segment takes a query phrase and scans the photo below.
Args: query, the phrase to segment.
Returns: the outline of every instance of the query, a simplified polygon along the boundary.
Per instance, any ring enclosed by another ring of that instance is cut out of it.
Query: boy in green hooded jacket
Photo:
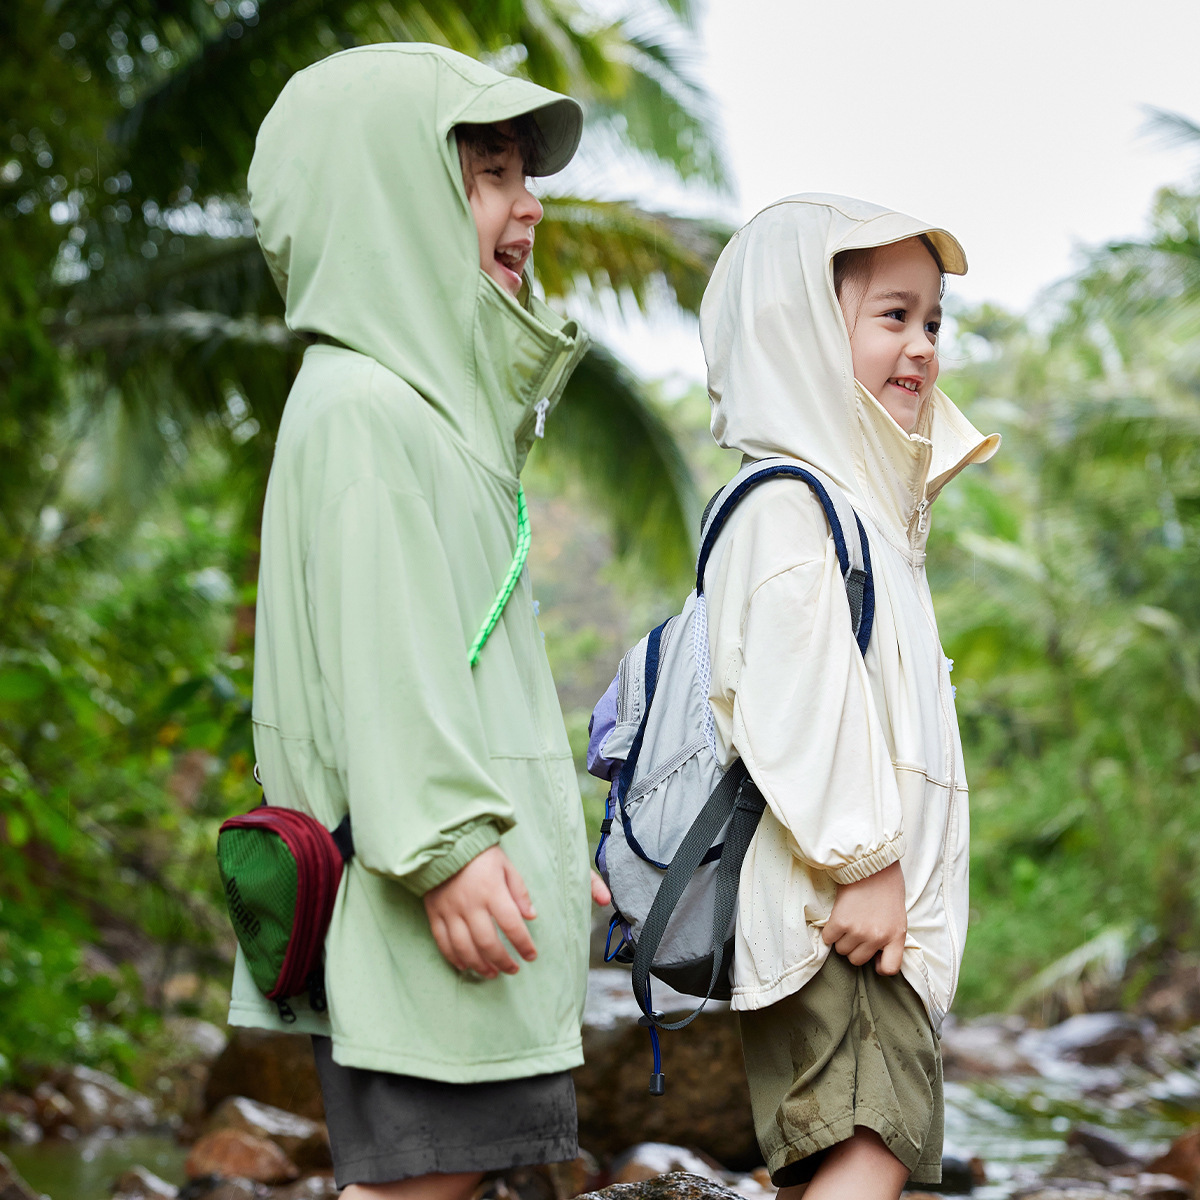
[[[257,614],[253,719],[256,754],[268,802],[305,811],[332,829],[349,811],[357,851],[345,872],[326,941],[327,1013],[294,999],[291,1025],[255,987],[239,954],[230,1023],[313,1034],[339,1184],[346,1195],[452,1200],[467,1196],[485,1171],[576,1155],[574,1095],[568,1070],[582,1061],[579,1032],[586,981],[589,883],[584,828],[571,755],[524,572],[475,662],[468,655],[515,558],[521,466],[586,347],[586,336],[530,295],[529,256],[541,208],[525,178],[562,169],[577,148],[582,117],[577,103],[438,47],[406,44],[364,47],[334,55],[293,77],[263,123],[248,181],[259,242],[285,301],[287,325],[312,341],[285,407],[265,502]],[[520,970],[496,930],[524,961]]]

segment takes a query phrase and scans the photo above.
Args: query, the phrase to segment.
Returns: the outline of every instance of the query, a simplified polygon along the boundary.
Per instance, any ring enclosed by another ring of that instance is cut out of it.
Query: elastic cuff
[[[858,882],[881,871],[902,857],[905,847],[903,835],[900,834],[879,849],[869,853],[843,867],[828,871],[830,876],[839,885]]]
[[[500,830],[491,819],[486,818],[476,823],[466,826],[462,834],[450,850],[402,878],[401,882],[419,897],[450,878],[481,853],[500,841]]]

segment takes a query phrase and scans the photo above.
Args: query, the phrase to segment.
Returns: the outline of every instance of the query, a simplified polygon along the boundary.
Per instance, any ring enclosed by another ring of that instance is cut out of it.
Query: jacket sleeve
[[[752,581],[740,606],[738,649],[728,656],[732,742],[786,833],[793,853],[811,868],[826,871],[839,885],[860,880],[899,860],[904,851],[901,804],[895,775],[864,661],[851,630],[848,604],[833,545],[819,508],[791,484],[792,494],[776,494],[793,513],[798,500],[806,506],[801,527],[785,524],[766,537],[743,534],[746,553],[729,574]],[[811,547],[815,557],[797,555],[797,548]],[[777,498],[774,524],[780,524]]]
[[[369,477],[354,482],[322,507],[311,537],[305,568],[310,621],[334,737],[335,764],[349,802],[357,857],[368,870],[397,879],[418,896],[451,876],[516,823],[512,807],[491,776],[488,751],[445,550],[424,498]]]

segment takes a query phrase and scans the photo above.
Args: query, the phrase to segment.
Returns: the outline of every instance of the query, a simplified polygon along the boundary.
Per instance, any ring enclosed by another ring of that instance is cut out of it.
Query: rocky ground
[[[1159,1011],[1084,1013],[1042,1030],[1015,1016],[948,1022],[942,1039],[948,1094],[972,1096],[1002,1115],[1040,1114],[1058,1159],[1036,1172],[990,1161],[985,1137],[951,1126],[943,1192],[1042,1200],[1092,1200],[1119,1195],[1154,1200],[1200,1200],[1200,1028],[1189,995],[1200,999],[1200,973],[1192,967]],[[193,1021],[179,1023],[177,1042],[189,1049],[157,1102],[82,1066],[62,1070],[27,1092],[0,1092],[0,1135],[17,1144],[61,1142],[66,1154],[74,1141],[151,1129],[169,1130],[187,1146],[186,1183],[178,1187],[139,1165],[112,1181],[112,1200],[316,1200],[336,1196],[316,1074],[306,1039],[244,1030],[224,1031]],[[486,1184],[478,1200],[561,1200],[597,1192],[610,1200],[757,1200],[773,1195],[754,1140],[735,1021],[724,1005],[714,1005],[684,1031],[664,1037],[665,1097],[649,1096],[650,1052],[623,969],[593,970],[585,1028],[586,1065],[576,1073],[583,1155],[573,1163],[509,1173]],[[37,1195],[0,1155],[0,1200],[30,1200]],[[691,1007],[686,998],[655,994],[666,1011]]]

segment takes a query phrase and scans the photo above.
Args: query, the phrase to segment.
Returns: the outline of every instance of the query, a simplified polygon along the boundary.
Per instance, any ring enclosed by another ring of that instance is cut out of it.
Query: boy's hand
[[[611,903],[611,892],[600,875],[594,869],[591,873],[591,894],[593,902],[598,906],[603,906]]]
[[[900,969],[907,931],[905,887],[899,862],[894,862],[879,872],[854,883],[839,885],[831,915],[822,933],[824,942],[859,967],[877,955],[876,972],[883,975],[896,975]]]
[[[494,979],[499,972],[514,974],[520,969],[510,956],[497,933],[497,925],[524,960],[533,961],[538,954],[524,922],[536,918],[536,913],[520,875],[499,845],[493,845],[482,852],[446,881],[426,893],[423,898],[432,933],[439,950],[452,967],[459,971],[472,970],[487,979]]]

